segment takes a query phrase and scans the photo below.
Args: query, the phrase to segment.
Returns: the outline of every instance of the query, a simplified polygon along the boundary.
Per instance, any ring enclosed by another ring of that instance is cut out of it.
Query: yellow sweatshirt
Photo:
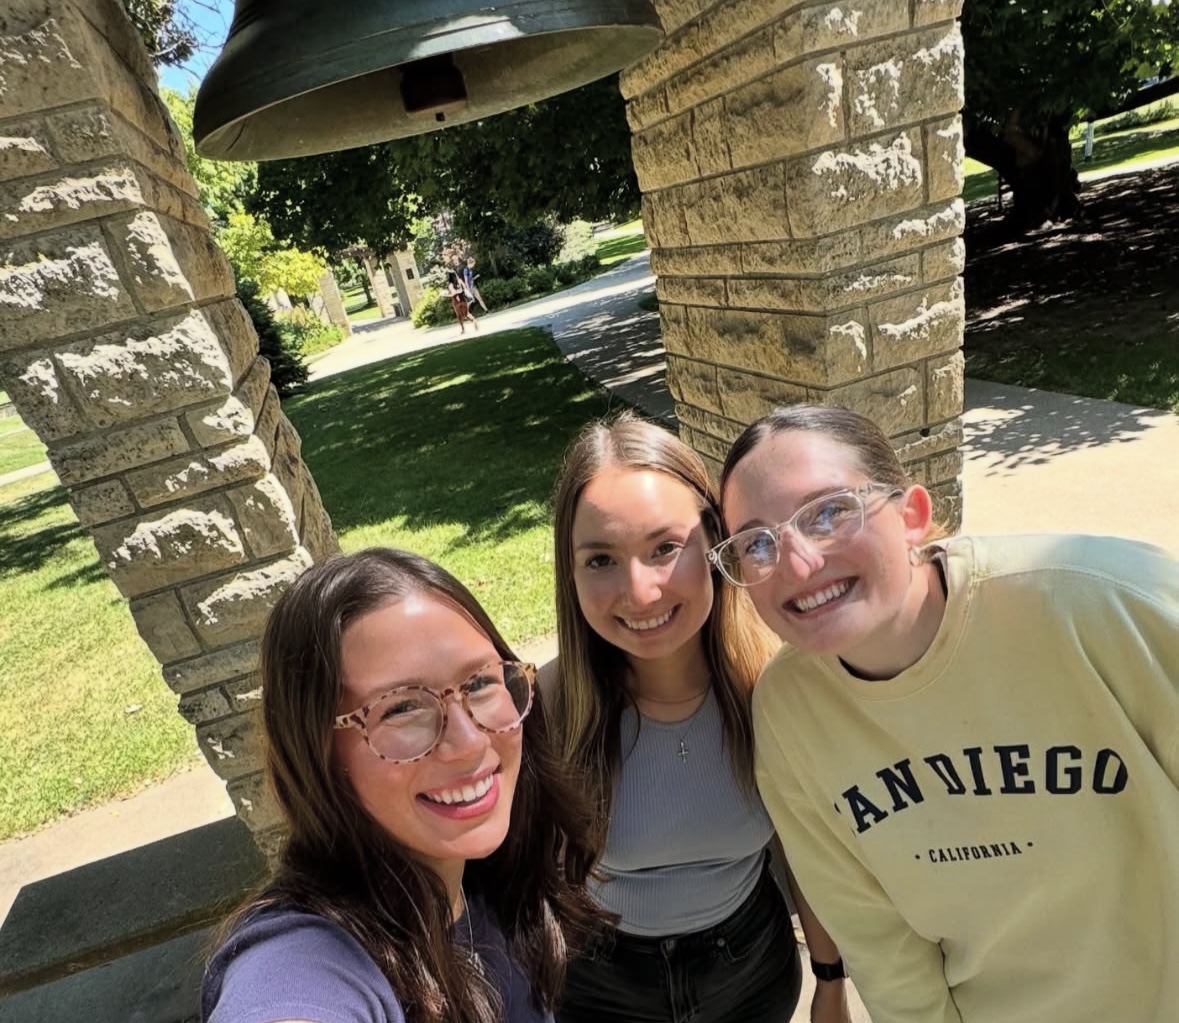
[[[892,680],[869,682],[851,676],[836,658],[783,649],[768,665],[753,693],[759,787],[802,889],[838,945],[875,1023],[1177,1023],[1179,1019],[1179,563],[1155,547],[1107,537],[959,537],[943,543],[948,592],[946,614],[935,640],[919,662]]]

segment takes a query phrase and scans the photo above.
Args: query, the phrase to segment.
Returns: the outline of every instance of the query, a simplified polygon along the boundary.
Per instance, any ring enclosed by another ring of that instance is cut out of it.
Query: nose
[[[460,698],[457,693],[448,697],[446,709],[446,725],[441,739],[433,754],[440,759],[448,761],[460,761],[472,758],[475,753],[481,755],[490,741],[489,736],[478,727],[463,706]]]
[[[634,607],[642,607],[656,603],[662,595],[662,573],[655,567],[636,559],[629,563],[626,579],[626,598]]]
[[[782,529],[779,538],[780,549],[779,572],[784,568],[797,580],[805,581],[820,570],[824,564],[823,556],[813,545],[790,529]]]

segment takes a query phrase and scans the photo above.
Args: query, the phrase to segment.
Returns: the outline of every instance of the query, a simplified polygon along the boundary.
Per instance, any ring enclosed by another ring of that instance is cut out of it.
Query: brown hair
[[[733,443],[726,457],[721,474],[720,492],[723,498],[728,483],[738,464],[768,437],[790,431],[803,431],[823,434],[855,452],[862,470],[870,480],[906,490],[914,484],[902,465],[890,440],[873,420],[858,412],[834,405],[797,404],[776,409],[748,425]],[[925,539],[932,540],[946,535],[945,529],[933,523]]]
[[[336,556],[309,569],[281,595],[269,618],[262,642],[263,710],[268,774],[287,822],[286,838],[272,879],[226,924],[226,934],[256,911],[270,906],[294,907],[323,916],[350,932],[386,975],[412,1023],[491,1023],[503,1013],[497,996],[466,950],[451,943],[451,910],[441,878],[410,856],[364,809],[349,780],[332,762],[333,722],[342,689],[340,672],[342,636],[363,615],[416,593],[430,595],[462,612],[490,639],[502,659],[516,658],[472,594],[444,569],[417,555],[391,549],[372,549],[348,556]],[[550,746],[545,709],[539,692],[523,727],[522,758],[507,837],[494,854],[466,864],[463,885],[494,914],[541,1007],[552,1008],[562,986],[566,958],[601,918],[583,885],[592,860],[587,840],[592,811]]]
[[[634,702],[622,682],[628,669],[625,654],[589,627],[579,605],[574,580],[573,521],[582,493],[591,480],[608,467],[656,471],[672,477],[695,494],[704,530],[712,543],[720,537],[721,523],[716,489],[700,456],[672,433],[627,411],[610,421],[597,422],[585,427],[568,448],[555,491],[555,564],[559,651],[558,672],[552,701],[554,728],[562,755],[585,773],[596,808],[595,853],[602,853],[621,757],[620,720],[623,709]],[[737,776],[752,792],[754,783],[750,696],[756,678],[779,643],[764,628],[743,591],[723,585],[717,576],[714,603],[703,629],[704,650],[722,714],[726,741]]]

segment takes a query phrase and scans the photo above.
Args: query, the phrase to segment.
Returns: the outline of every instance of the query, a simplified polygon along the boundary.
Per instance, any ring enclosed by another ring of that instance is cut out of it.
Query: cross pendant
[[[685,743],[683,739],[679,739],[679,747],[677,755],[679,756],[682,762],[687,760],[688,755],[688,751]]]

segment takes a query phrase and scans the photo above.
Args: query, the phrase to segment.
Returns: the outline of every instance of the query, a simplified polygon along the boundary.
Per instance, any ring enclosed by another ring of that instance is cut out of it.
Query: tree
[[[1135,95],[1142,80],[1168,72],[1179,48],[1179,6],[1135,0],[968,0],[963,9],[962,26],[965,45],[965,145],[967,154],[993,167],[1013,190],[1013,219],[1021,228],[1074,215],[1079,210],[1078,183],[1067,132],[1081,117],[1106,116],[1136,103]]]
[[[416,218],[449,211],[455,232],[482,247],[497,239],[504,223],[525,227],[547,216],[562,221],[611,219],[633,215],[641,197],[631,162],[630,133],[616,75],[566,93],[483,120],[447,128],[441,131],[354,150],[259,165],[258,189],[250,208],[268,219],[277,235],[302,247],[331,252],[360,244],[381,252],[408,244]]]
[[[304,298],[318,291],[320,276],[327,267],[317,256],[281,245],[276,241],[267,223],[243,211],[229,214],[228,224],[216,232],[218,242],[240,279],[254,282],[262,294],[269,294],[279,289],[296,298]]]
[[[178,11],[176,0],[123,0],[124,7],[140,35],[154,63],[168,65],[181,64],[192,56],[199,44],[198,35],[192,22],[184,12]]]

